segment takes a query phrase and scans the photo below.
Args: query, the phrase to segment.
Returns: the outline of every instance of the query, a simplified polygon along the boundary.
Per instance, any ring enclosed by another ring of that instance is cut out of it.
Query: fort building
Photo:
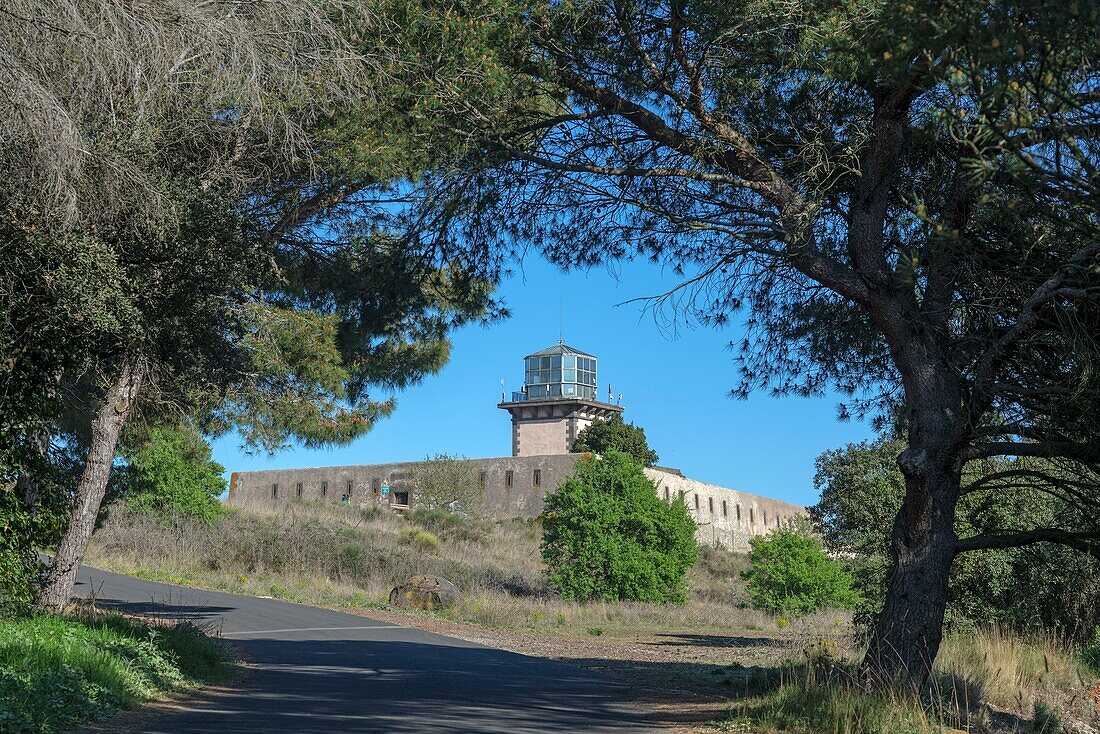
[[[594,421],[605,420],[625,409],[611,402],[610,390],[607,403],[598,399],[597,357],[560,343],[524,357],[524,388],[503,397],[498,407],[510,413],[512,425],[512,455],[507,457],[464,459],[482,492],[480,511],[494,518],[534,518],[542,512],[544,494],[557,488],[572,472],[574,464],[583,456],[571,450],[578,433]],[[414,461],[361,465],[235,472],[231,476],[228,503],[251,507],[297,501],[347,502],[359,506],[377,506],[396,511],[406,510],[415,503],[414,481],[424,462]],[[661,500],[685,502],[697,524],[697,539],[703,544],[745,551],[751,537],[768,533],[806,511],[800,506],[691,479],[677,469],[649,466],[645,470]]]

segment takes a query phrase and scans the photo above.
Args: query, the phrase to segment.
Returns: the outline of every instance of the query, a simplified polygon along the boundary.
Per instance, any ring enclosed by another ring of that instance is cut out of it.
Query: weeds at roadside
[[[83,610],[64,616],[40,615],[0,622],[0,732],[49,732],[87,720],[101,720],[118,711],[178,690],[221,679],[229,673],[231,655],[228,647],[189,622],[167,625],[150,625],[118,614]]]

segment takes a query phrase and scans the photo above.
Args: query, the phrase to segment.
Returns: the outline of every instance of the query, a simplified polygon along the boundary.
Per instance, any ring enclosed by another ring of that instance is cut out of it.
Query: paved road
[[[256,670],[232,690],[200,697],[182,710],[153,715],[137,729],[148,734],[230,734],[240,732],[332,733],[361,732],[636,732],[646,728],[638,714],[623,702],[622,689],[593,673],[555,662],[520,655],[368,618],[291,603],[159,584],[84,567],[80,574],[76,593],[125,610],[201,619],[244,647]]]

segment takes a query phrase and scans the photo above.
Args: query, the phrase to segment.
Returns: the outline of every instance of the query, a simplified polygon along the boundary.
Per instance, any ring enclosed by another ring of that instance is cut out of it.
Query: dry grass
[[[412,575],[435,574],[448,578],[464,592],[463,602],[438,616],[494,628],[566,632],[595,628],[685,630],[718,629],[777,630],[774,618],[741,605],[743,585],[738,574],[746,562],[742,555],[705,548],[690,580],[694,592],[688,605],[562,601],[547,584],[539,552],[540,529],[536,523],[521,520],[493,522],[419,513],[408,519],[396,514],[306,502],[248,511],[233,510],[212,527],[181,521],[168,525],[142,515],[116,510],[95,536],[87,558],[93,565],[153,579],[258,595],[266,595],[340,608],[384,608],[392,586]],[[794,621],[787,633],[846,630],[848,616],[831,613]]]
[[[902,692],[871,691],[862,686],[857,675],[857,651],[826,646],[810,646],[801,660],[794,659],[781,669],[739,668],[730,673],[743,679],[749,693],[715,724],[720,730],[783,734],[932,734],[961,730],[975,734],[1021,732],[1032,734],[1060,734],[1064,731],[1092,731],[1100,722],[1087,694],[1096,677],[1076,657],[1073,650],[1053,636],[1020,637],[1005,630],[994,628],[948,635],[936,660],[935,675],[920,696]]]
[[[949,635],[941,647],[935,666],[944,688],[951,688],[953,694],[963,688],[953,681],[963,681],[969,696],[1002,710],[1025,716],[1030,715],[1038,707],[1053,705],[1070,713],[1087,717],[1089,706],[1086,692],[1096,677],[1079,659],[1073,650],[1053,634],[1033,634],[1024,637],[997,627],[970,633]]]

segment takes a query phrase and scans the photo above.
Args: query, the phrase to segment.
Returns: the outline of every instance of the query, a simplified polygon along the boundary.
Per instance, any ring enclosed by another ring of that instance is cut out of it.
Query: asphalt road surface
[[[561,663],[520,655],[398,625],[294,603],[179,587],[85,568],[80,573],[76,592],[85,597],[93,594],[100,605],[201,621],[243,646],[255,670],[238,684],[214,694],[200,695],[177,710],[155,713],[139,723],[136,731],[159,734],[231,734],[239,732],[336,733],[361,732],[635,732],[647,729],[639,714],[625,703],[622,688],[593,673]]]

